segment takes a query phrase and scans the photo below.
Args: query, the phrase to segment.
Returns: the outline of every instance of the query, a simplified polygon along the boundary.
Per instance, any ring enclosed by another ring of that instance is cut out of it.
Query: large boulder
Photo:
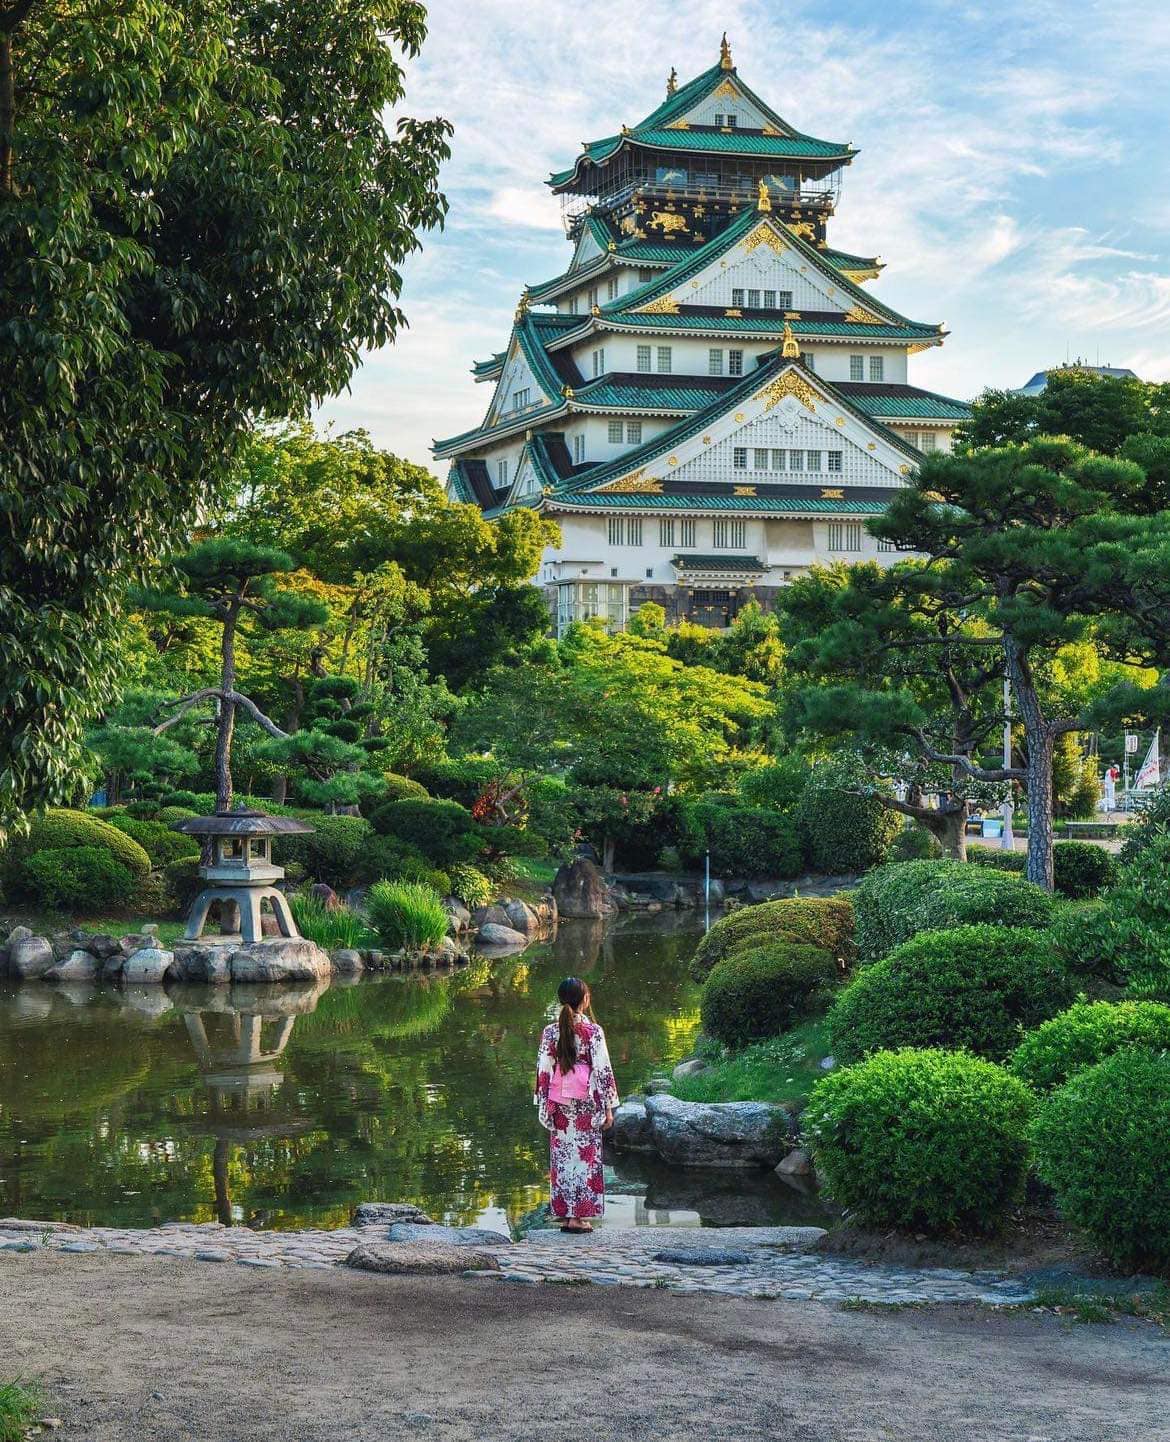
[[[45,974],[47,980],[62,982],[90,981],[97,978],[101,965],[98,959],[89,951],[79,947],[73,950],[66,959],[60,961]]]
[[[508,914],[503,904],[499,902],[494,902],[489,904],[476,907],[470,914],[470,921],[473,928],[480,929],[487,924],[512,928],[512,924]]]
[[[482,946],[495,947],[525,947],[529,941],[527,936],[506,925],[489,922],[479,927],[477,942]]]
[[[360,1204],[354,1209],[351,1220],[352,1225],[359,1228],[406,1223],[431,1226],[436,1225],[430,1217],[414,1204],[400,1203],[384,1203],[369,1202]]]
[[[387,1238],[389,1242],[445,1242],[462,1246],[476,1246],[509,1247],[513,1245],[511,1237],[495,1231],[474,1226],[452,1227],[435,1223],[429,1219],[422,1223],[406,1221],[395,1222],[389,1227]]]
[[[460,1274],[467,1271],[500,1271],[499,1262],[492,1253],[475,1248],[446,1242],[387,1242],[372,1244],[360,1244],[346,1257],[344,1265],[357,1269],[390,1274]]]
[[[201,939],[194,941],[179,941],[174,944],[175,966],[176,977],[181,981],[206,985],[227,985],[231,979],[231,958],[233,949],[230,944],[218,943],[211,939]]]
[[[684,1102],[668,1094],[652,1095],[645,1100],[645,1130],[633,1118],[625,1122],[620,1133],[615,1125],[613,1140],[614,1149],[646,1150],[647,1133],[654,1151],[664,1160],[676,1166],[701,1168],[720,1167],[774,1168],[793,1145],[794,1119],[786,1108],[766,1103],[746,1102],[708,1104]],[[627,1148],[625,1137],[637,1136],[638,1145]]]
[[[357,949],[349,948],[337,948],[330,953],[334,973],[343,976],[358,975],[364,971],[364,963],[360,953]]]
[[[614,1125],[606,1137],[615,1150],[623,1152],[635,1152],[656,1153],[657,1149],[654,1141],[644,1097],[629,1098],[616,1108],[614,1114]]]
[[[42,978],[57,962],[48,938],[31,935],[9,943],[8,974],[21,979]]]
[[[502,904],[507,920],[507,924],[530,939],[535,938],[542,930],[541,923],[535,911],[523,900],[505,897]]]
[[[593,861],[581,856],[558,869],[552,888],[559,915],[568,918],[598,918],[611,915],[618,908],[600,869]]]
[[[140,949],[130,956],[121,970],[120,979],[125,985],[134,986],[161,984],[165,979],[169,970],[174,966],[175,957],[172,951],[155,946],[148,946]]]
[[[310,940],[303,938],[279,938],[236,948],[231,955],[231,977],[234,982],[262,982],[309,981],[327,978],[332,974],[332,966],[328,954]]]

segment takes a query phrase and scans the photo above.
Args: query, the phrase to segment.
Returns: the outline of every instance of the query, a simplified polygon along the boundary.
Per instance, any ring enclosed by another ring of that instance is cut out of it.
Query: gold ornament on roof
[[[745,253],[753,253],[759,246],[764,245],[777,254],[781,254],[784,249],[784,243],[768,222],[760,222],[750,234],[744,239],[743,246]]]
[[[840,500],[844,499],[844,491],[840,488],[821,488],[821,499]]]
[[[882,319],[859,305],[854,305],[845,315],[845,320],[850,323],[861,324],[882,324]]]
[[[666,90],[667,97],[673,96],[676,92],[678,88],[677,71],[673,66],[667,79]]]
[[[777,127],[770,122],[766,122],[762,128],[762,133],[767,136],[776,137],[782,136],[783,132]]]
[[[685,118],[681,118],[671,122],[664,128],[670,129],[683,130],[690,130],[689,122]]]
[[[597,493],[662,493],[663,485],[661,480],[654,478],[646,478],[644,468],[597,488]]]
[[[566,384],[567,385],[562,386],[561,394],[564,399],[571,400],[574,398],[574,391],[572,387]]]
[[[757,496],[757,490],[754,485],[738,485],[733,487],[733,495],[738,496]]]
[[[781,352],[784,359],[797,359],[800,355],[800,347],[790,322],[785,320]]]
[[[713,93],[715,98],[725,97],[730,98],[739,98],[739,92],[734,83],[729,80],[724,80],[716,89]],[[730,129],[730,126],[724,126],[723,129]]]
[[[770,212],[772,208],[771,200],[767,184],[765,180],[761,178],[758,183],[758,190],[757,209],[761,212]]]
[[[631,133],[630,128],[624,122],[621,126],[620,132],[623,136],[627,136]]]
[[[650,224],[661,228],[663,232],[669,234],[678,232],[687,233],[689,229],[684,215],[667,211],[656,211],[651,214]]]
[[[729,70],[734,69],[730,47],[726,31],[722,36],[720,51],[720,65],[723,70]]]
[[[677,303],[671,295],[665,295],[654,300],[643,306],[639,307],[637,313],[646,314],[664,314],[675,315],[679,313],[679,308]]]
[[[770,411],[789,395],[793,395],[809,410],[815,412],[819,397],[817,392],[809,382],[795,370],[787,370],[756,395],[755,399],[765,401],[765,412]]]

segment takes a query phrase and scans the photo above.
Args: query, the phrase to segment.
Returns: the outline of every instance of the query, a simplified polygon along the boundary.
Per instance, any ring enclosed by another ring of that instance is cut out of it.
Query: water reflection
[[[560,976],[573,972],[589,977],[623,1091],[641,1083],[650,1070],[686,1055],[698,1025],[697,993],[685,970],[699,930],[693,915],[622,919],[613,925],[565,924],[554,941],[502,960],[479,959],[453,976],[384,979],[343,986],[115,989],[0,985],[0,1213],[128,1226],[181,1218],[277,1227],[342,1225],[357,1200],[408,1200],[452,1221],[518,1219],[546,1200],[547,1149],[529,1100],[534,1043]],[[667,1180],[629,1175],[642,1209],[693,1212],[712,1222],[732,1213],[704,1180],[697,1199],[664,1189]]]

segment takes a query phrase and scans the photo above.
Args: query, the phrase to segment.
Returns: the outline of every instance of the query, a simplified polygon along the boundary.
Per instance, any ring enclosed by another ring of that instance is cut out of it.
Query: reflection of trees
[[[324,990],[250,987],[172,992],[176,1009],[150,1025],[109,991],[73,1008],[54,1000],[47,1013],[10,1026],[12,993],[0,990],[0,1202],[3,1211],[131,1224],[174,1218],[209,1219],[236,1211],[276,1226],[341,1224],[354,1203],[365,1199],[412,1200],[433,1213],[468,1221],[493,1200],[516,1215],[541,1198],[548,1152],[530,1100],[536,1040],[561,976],[575,971],[589,978],[623,1091],[640,1082],[656,1062],[683,1055],[697,1025],[696,989],[685,975],[695,929],[625,917],[609,929],[565,924],[556,940],[509,959],[484,960],[449,976],[393,978]]]

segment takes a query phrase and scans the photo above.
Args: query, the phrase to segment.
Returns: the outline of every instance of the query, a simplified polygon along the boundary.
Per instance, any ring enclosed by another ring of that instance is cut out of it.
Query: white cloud
[[[488,208],[488,214],[507,225],[560,232],[562,228],[559,202],[549,192],[515,186],[505,186],[493,193]]]

